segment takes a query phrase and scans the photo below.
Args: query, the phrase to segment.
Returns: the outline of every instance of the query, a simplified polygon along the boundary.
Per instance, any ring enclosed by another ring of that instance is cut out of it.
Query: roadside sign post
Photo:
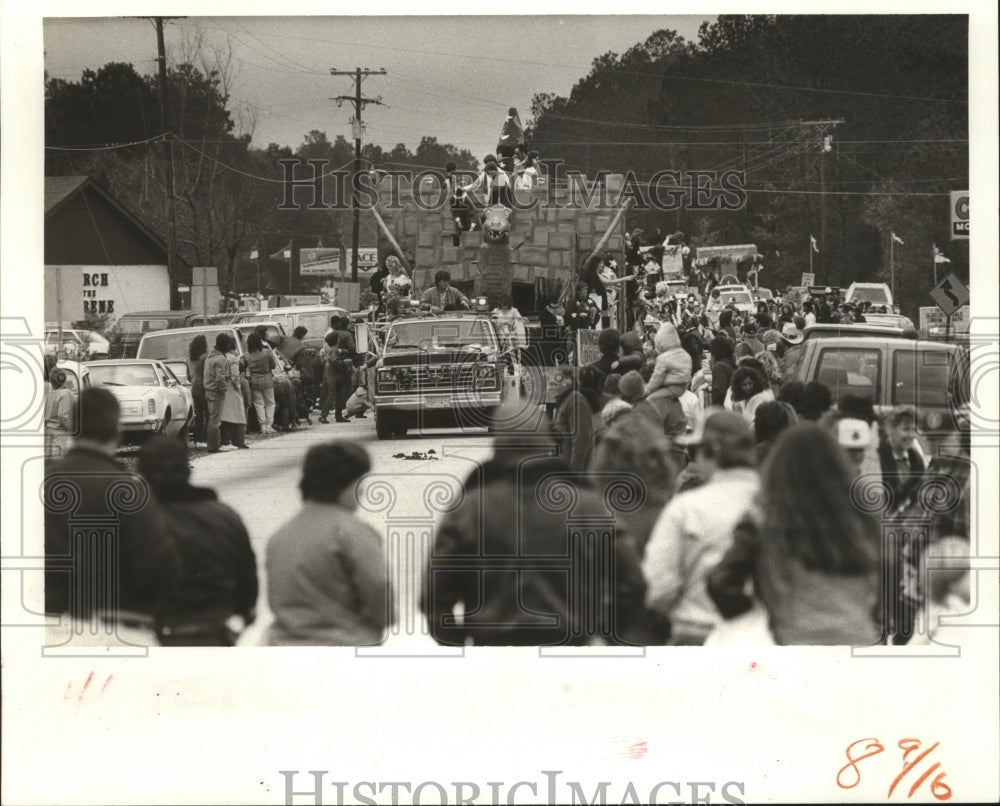
[[[953,274],[949,274],[930,291],[930,295],[935,302],[945,315],[945,328],[946,340],[950,340],[951,323],[952,317],[959,309],[969,301],[969,289]]]

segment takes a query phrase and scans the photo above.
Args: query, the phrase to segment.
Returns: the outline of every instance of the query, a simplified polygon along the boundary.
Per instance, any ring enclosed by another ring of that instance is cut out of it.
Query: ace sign
[[[950,195],[951,208],[950,212],[951,222],[951,240],[969,239],[969,191],[952,191]]]

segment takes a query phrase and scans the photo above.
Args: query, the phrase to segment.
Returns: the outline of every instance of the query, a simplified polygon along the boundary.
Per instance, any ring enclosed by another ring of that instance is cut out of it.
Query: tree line
[[[744,170],[748,202],[740,211],[652,211],[630,214],[629,227],[685,233],[690,244],[755,243],[763,254],[765,269],[759,282],[779,288],[796,283],[809,266],[810,235],[816,237],[821,252],[812,254],[818,282],[889,281],[889,241],[892,231],[905,243],[894,250],[897,295],[908,312],[931,303],[926,294],[933,282],[933,245],[952,260],[945,268],[968,280],[968,242],[949,242],[949,191],[968,189],[968,24],[964,15],[885,15],[764,16],[723,16],[701,26],[697,42],[689,42],[672,30],[659,30],[622,54],[602,54],[566,98],[544,93],[534,96],[528,133],[543,155],[563,158],[566,166],[592,176],[601,170],[632,170],[642,179],[662,170]]]

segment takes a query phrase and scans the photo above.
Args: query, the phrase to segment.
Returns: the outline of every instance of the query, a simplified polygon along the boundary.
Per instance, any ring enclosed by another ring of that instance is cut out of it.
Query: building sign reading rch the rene
[[[95,272],[83,271],[83,281],[84,313],[111,314],[115,313],[115,299],[98,299],[99,294],[103,296],[99,289],[109,287],[109,272]]]

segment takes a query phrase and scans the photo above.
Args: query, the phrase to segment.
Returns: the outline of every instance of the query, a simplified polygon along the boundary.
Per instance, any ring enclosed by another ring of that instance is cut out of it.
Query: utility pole
[[[825,154],[831,152],[833,136],[827,132],[846,121],[842,119],[827,120],[800,121],[799,125],[803,127],[808,126],[818,128],[820,136],[820,157],[819,166],[820,188],[820,239],[819,243],[820,253],[820,267],[825,277],[827,268],[826,257],[827,253],[826,242],[826,193],[825,170]]]
[[[358,264],[360,229],[359,176],[361,172],[361,137],[363,132],[362,111],[366,104],[382,105],[381,96],[374,99],[362,97],[361,88],[363,78],[373,75],[386,75],[385,69],[373,70],[358,67],[353,71],[339,71],[332,67],[329,73],[333,76],[352,76],[355,83],[355,94],[351,96],[338,96],[334,99],[340,107],[345,100],[355,105],[355,116],[352,122],[355,145],[354,174],[352,188],[353,227],[352,232],[352,282],[358,282]]]
[[[173,166],[172,133],[169,116],[168,89],[163,24],[163,19],[177,19],[173,17],[154,17],[157,39],[159,87],[161,119],[164,135],[167,206],[168,224],[167,255],[170,302],[171,309],[179,309],[180,302],[179,297],[176,258],[176,246],[175,191]]]

